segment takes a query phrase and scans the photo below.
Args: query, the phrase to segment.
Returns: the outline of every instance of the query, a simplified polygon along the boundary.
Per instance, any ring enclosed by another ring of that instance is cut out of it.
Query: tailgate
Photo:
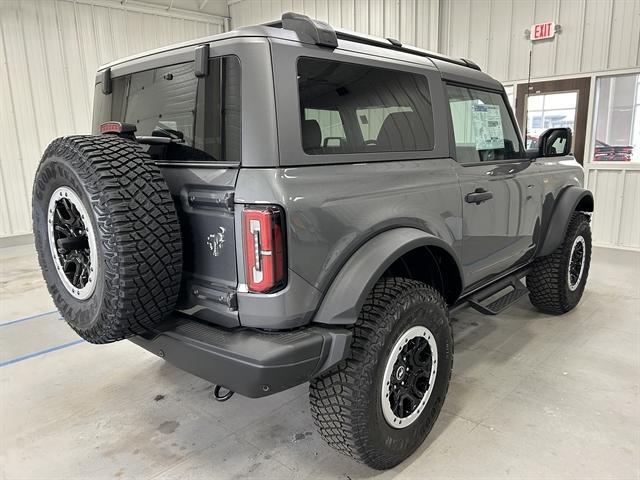
[[[195,70],[194,53],[191,49],[171,59],[161,57],[133,72],[123,68],[116,68],[108,86],[97,84],[94,104],[94,132],[104,120],[127,123],[130,134],[133,126],[135,137],[160,168],[174,199],[181,226],[184,264],[178,309],[204,320],[226,326],[239,326],[235,294],[237,284],[233,202],[233,194],[241,158],[241,86],[239,58],[232,54],[202,59]],[[202,53],[208,51],[203,47],[198,47]],[[107,69],[105,78],[112,76]]]
[[[237,276],[233,195],[238,172],[238,168],[192,167],[174,164],[162,166],[162,162],[158,162],[174,199],[181,226],[184,263],[178,309],[203,320],[230,327],[239,325],[236,300]]]

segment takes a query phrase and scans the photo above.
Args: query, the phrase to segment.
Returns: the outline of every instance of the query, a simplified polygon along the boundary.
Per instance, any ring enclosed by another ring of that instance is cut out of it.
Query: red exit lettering
[[[546,22],[542,23],[535,24],[531,26],[531,33],[530,38],[532,41],[553,38],[555,34],[555,26],[554,22]]]

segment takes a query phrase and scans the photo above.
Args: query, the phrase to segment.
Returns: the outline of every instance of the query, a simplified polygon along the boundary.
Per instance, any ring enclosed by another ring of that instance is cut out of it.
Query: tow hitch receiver
[[[213,396],[215,400],[220,402],[224,402],[228,400],[233,396],[235,392],[220,385],[214,385]]]

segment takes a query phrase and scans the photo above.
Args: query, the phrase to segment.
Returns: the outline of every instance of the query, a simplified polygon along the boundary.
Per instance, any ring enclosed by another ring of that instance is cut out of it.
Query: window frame
[[[514,112],[510,104],[504,86],[499,90],[473,84],[447,80],[443,80],[443,89],[446,99],[446,103],[448,115],[449,133],[451,148],[451,156],[459,165],[464,166],[492,165],[519,162],[531,162],[532,160],[527,154],[522,137],[522,133],[516,120]],[[453,121],[447,88],[448,85],[475,90],[482,91],[499,95],[502,99],[514,129],[519,145],[519,152],[520,156],[510,159],[472,162],[462,163],[458,158],[453,125]]]
[[[589,107],[593,112],[593,118],[591,118],[587,136],[585,140],[584,159],[584,167],[590,166],[591,170],[606,169],[610,167],[624,170],[640,168],[640,159],[628,161],[594,161],[595,152],[597,137],[597,121],[600,98],[600,87],[599,82],[603,80],[626,76],[637,76],[636,88],[634,101],[631,105],[632,111],[632,117],[631,121],[632,129],[638,119],[635,117],[636,111],[640,105],[638,102],[640,99],[640,70],[631,70],[631,71],[608,73],[594,74],[590,76],[593,93],[590,97],[590,103]]]
[[[124,118],[128,113],[132,81],[134,76],[154,72],[153,76],[159,69],[174,69],[189,65],[194,71],[195,87],[196,91],[194,96],[192,135],[191,141],[185,144],[189,147],[211,155],[206,149],[197,148],[198,128],[198,122],[204,111],[198,112],[200,90],[204,91],[208,77],[195,77],[195,66],[193,60],[185,60],[176,62],[157,65],[148,65],[144,68],[126,72],[113,77],[114,82],[119,81],[125,82],[123,86],[123,98],[119,101],[123,102],[118,108]],[[242,126],[239,141],[236,146],[238,158],[230,159],[203,160],[187,158],[183,159],[163,159],[155,161],[161,165],[203,164],[210,165],[240,165],[242,157]],[[215,70],[214,62],[220,62],[221,67],[218,81],[220,89],[226,88],[222,71],[224,60],[232,59],[236,62],[239,69],[240,87],[242,90],[242,64],[239,56],[233,53],[209,56],[207,60],[210,69],[209,76],[214,75]],[[227,140],[228,134],[224,131],[226,124],[224,114],[219,120],[221,130],[220,137],[224,139],[220,144],[220,148],[225,154],[227,149]],[[241,94],[239,110],[241,127],[243,116],[242,95]],[[100,83],[96,83],[94,95],[105,95],[100,92]],[[97,129],[95,105],[94,101],[93,119],[94,129]],[[113,92],[108,95],[113,109]],[[135,132],[143,136],[151,135],[146,132]],[[109,120],[113,120],[113,112]],[[199,121],[207,122],[205,118]],[[125,121],[123,118],[118,121]],[[99,133],[95,130],[94,134]]]
[[[278,119],[278,143],[281,166],[304,166],[382,162],[449,158],[450,146],[445,122],[434,122],[434,144],[432,150],[427,150],[400,152],[375,152],[310,155],[303,151],[302,142],[301,121],[297,74],[297,62],[300,57],[349,63],[410,73],[424,76],[429,86],[434,120],[446,107],[444,94],[441,89],[442,81],[440,73],[432,62],[426,58],[417,58],[412,62],[351,51],[344,48],[330,50],[304,44],[298,44],[279,39],[272,39],[274,46],[272,53],[276,107],[276,115]]]

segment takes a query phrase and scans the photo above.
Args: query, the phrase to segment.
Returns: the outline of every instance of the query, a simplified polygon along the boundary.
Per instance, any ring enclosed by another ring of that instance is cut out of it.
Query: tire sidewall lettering
[[[77,325],[81,328],[86,328],[96,322],[100,315],[100,303],[99,299],[104,290],[104,278],[100,274],[96,279],[96,288],[92,296],[85,300],[79,300],[73,297],[62,284],[55,267],[48,243],[47,209],[50,198],[53,193],[58,187],[65,186],[74,190],[79,196],[90,216],[89,222],[97,237],[98,261],[102,261],[103,256],[100,231],[96,227],[95,214],[85,189],[65,158],[56,155],[46,158],[36,175],[36,180],[34,184],[33,210],[34,214],[34,236],[39,252],[40,262],[45,280],[51,294],[65,318],[74,318]]]

